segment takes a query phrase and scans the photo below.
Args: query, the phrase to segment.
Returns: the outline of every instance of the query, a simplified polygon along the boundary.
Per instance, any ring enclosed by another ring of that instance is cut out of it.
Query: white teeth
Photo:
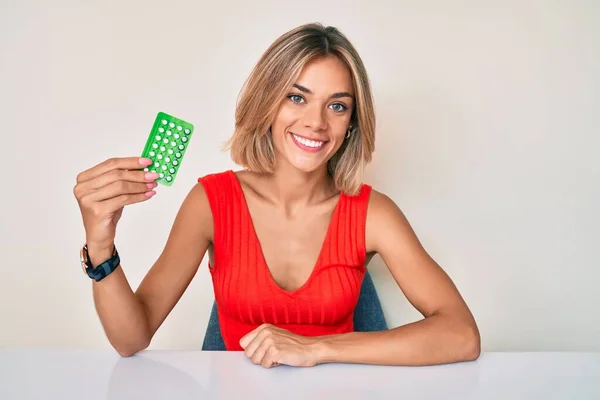
[[[323,141],[316,141],[303,138],[294,134],[293,135],[293,136],[297,141],[306,146],[314,148],[318,148],[322,146],[324,143]]]

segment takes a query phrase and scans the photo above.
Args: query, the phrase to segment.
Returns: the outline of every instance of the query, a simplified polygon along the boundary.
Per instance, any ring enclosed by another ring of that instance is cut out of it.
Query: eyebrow
[[[347,92],[338,92],[331,95],[330,98],[336,98],[349,97],[353,99],[355,97],[354,96]],[[309,94],[314,94],[311,90],[307,88],[297,84],[293,84],[293,88],[294,87],[303,92]]]

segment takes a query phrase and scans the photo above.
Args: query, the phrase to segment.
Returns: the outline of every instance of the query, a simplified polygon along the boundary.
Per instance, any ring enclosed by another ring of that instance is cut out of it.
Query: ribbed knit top
[[[243,350],[238,342],[242,337],[263,323],[269,323],[303,336],[316,336],[349,332],[353,331],[353,313],[356,306],[365,272],[365,227],[370,185],[363,184],[357,197],[341,193],[332,215],[319,255],[309,278],[301,287],[293,291],[284,290],[274,281],[265,260],[241,185],[234,171],[228,170],[197,178],[205,190],[212,212],[214,225],[213,262],[209,264],[218,311],[221,333],[227,350]]]

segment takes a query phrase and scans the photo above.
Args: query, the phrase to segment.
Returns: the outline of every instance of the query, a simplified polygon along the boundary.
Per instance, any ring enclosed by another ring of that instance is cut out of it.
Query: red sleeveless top
[[[238,340],[265,322],[301,335],[314,336],[353,332],[353,315],[366,269],[365,230],[366,214],[371,186],[363,184],[358,196],[341,194],[333,213],[320,253],[309,278],[304,285],[294,291],[283,290],[273,279],[267,266],[253,224],[240,182],[232,170],[198,177],[205,190],[212,212],[214,222],[213,263],[209,263],[222,336],[227,350],[243,351]]]

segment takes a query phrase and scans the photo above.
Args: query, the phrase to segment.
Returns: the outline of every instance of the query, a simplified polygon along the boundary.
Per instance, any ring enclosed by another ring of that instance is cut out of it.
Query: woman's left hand
[[[266,368],[269,368],[283,364],[292,366],[307,367],[317,365],[316,346],[318,339],[295,334],[287,330],[279,328],[270,324],[263,324],[240,339],[240,345],[244,349],[244,353],[247,358],[251,359],[254,364],[259,364]]]

